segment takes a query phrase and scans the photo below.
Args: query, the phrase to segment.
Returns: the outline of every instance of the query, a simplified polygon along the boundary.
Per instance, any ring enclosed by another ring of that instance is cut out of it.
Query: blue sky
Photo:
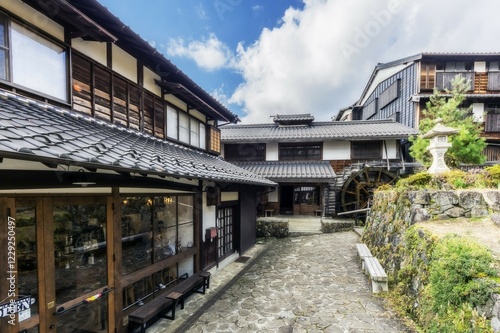
[[[274,114],[311,113],[319,120],[329,120],[339,109],[352,104],[358,99],[377,63],[391,61],[422,52],[500,52],[500,40],[496,37],[500,31],[496,0],[483,0],[475,2],[464,0],[423,0],[417,1],[403,0],[199,0],[98,0],[144,39],[148,41],[197,83],[240,117],[243,123],[256,123],[269,122]]]

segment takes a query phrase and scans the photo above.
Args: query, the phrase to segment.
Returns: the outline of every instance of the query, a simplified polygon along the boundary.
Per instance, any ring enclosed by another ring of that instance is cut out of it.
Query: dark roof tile
[[[251,172],[261,175],[261,176],[275,181],[279,181],[284,179],[295,180],[315,180],[332,181],[336,176],[335,172],[328,161],[264,161],[260,162],[237,162],[236,164],[242,168]]]
[[[275,183],[260,176],[245,170],[212,155],[169,142],[132,130],[119,127],[64,109],[51,106],[40,102],[32,101],[9,92],[0,90],[0,155],[8,152],[10,157],[35,161],[57,163],[76,164],[83,167],[88,166],[94,168],[112,170],[119,172],[125,171],[142,174],[154,174],[162,176],[169,176],[249,184],[264,186],[275,186]]]
[[[271,140],[279,141],[284,140],[311,141],[320,141],[340,139],[346,139],[397,138],[401,139],[409,136],[418,134],[417,130],[391,120],[379,120],[375,121],[348,121],[326,122],[319,122],[313,123],[309,126],[281,126],[274,124],[234,125],[223,126],[221,129],[221,139],[223,143],[238,142],[267,142]]]

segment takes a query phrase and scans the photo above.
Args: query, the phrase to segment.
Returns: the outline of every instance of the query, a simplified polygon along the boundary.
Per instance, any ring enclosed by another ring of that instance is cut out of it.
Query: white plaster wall
[[[157,84],[156,86],[155,80],[159,80],[161,79],[159,75],[158,75],[148,68],[147,67],[143,67],[144,71],[144,81],[144,87],[151,92],[160,97],[162,97],[161,94],[161,89]]]
[[[25,20],[31,24],[37,27],[51,35],[61,41],[64,41],[64,28],[52,20],[47,16],[35,10],[31,7],[25,4],[21,1],[15,0],[2,0],[2,6],[9,11]],[[58,10],[55,7],[54,10]]]
[[[203,122],[206,122],[206,116],[197,110],[195,109],[190,109],[189,112],[190,115],[194,117]]]
[[[165,99],[169,102],[182,110],[187,111],[187,107],[186,103],[182,102],[181,100],[176,97],[172,95],[169,94],[165,96]]]
[[[267,143],[266,144],[266,161],[278,161],[279,159],[279,147],[278,142],[269,142]]]
[[[474,121],[479,122],[484,122],[484,103],[473,103],[472,106],[473,117]]]
[[[188,273],[188,276],[191,276],[194,272],[193,273],[194,263],[194,257],[189,257],[179,263],[178,270],[179,276],[185,273]]]
[[[278,202],[278,190],[276,187],[275,191],[271,192],[267,194],[268,198],[268,202]]]
[[[216,227],[216,206],[207,206],[207,193],[203,191],[202,196],[203,217],[202,226],[202,236],[204,241],[205,239],[205,230],[208,228],[212,227]]]
[[[114,44],[112,44],[112,69],[123,76],[135,83],[137,83],[137,60],[133,57],[118,47]]]
[[[351,150],[351,146],[350,141],[325,141],[323,144],[323,160],[345,160],[350,159]]]
[[[221,195],[221,200],[222,202],[231,201],[235,201],[239,199],[239,193],[237,192],[222,192]]]
[[[397,141],[395,140],[388,140],[386,141],[387,151],[387,155],[389,156],[386,156],[385,149],[383,149],[383,158],[396,159],[397,157],[398,150]]]
[[[91,41],[86,41],[80,38],[72,39],[72,47],[77,50],[101,64],[107,67],[107,60],[106,43],[95,42]]]

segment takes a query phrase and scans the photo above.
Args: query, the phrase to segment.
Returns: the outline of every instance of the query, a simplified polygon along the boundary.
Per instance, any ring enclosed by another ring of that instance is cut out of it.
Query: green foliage
[[[431,333],[462,333],[460,332],[469,333],[492,333],[493,331],[490,326],[489,321],[483,316],[479,315],[477,311],[472,308],[469,304],[462,304],[457,307],[448,307],[440,314],[435,314],[433,317],[431,312],[428,317],[428,325],[425,331]]]
[[[419,303],[418,299],[423,288],[428,282],[429,273],[428,269],[431,256],[433,250],[437,239],[429,233],[425,232],[417,226],[412,226],[404,232],[403,240],[404,246],[401,247],[401,257],[405,258],[397,274],[395,287],[391,296],[393,303],[397,305],[405,314],[410,316],[413,320],[418,319],[416,311],[417,309],[415,305]]]
[[[476,169],[465,171],[455,169],[448,172],[433,175],[426,172],[420,172],[401,179],[397,182],[393,188],[384,188],[384,190],[392,189],[397,191],[430,190],[449,190],[460,189],[483,188],[492,188],[496,189],[500,188],[500,164],[482,169]]]
[[[469,304],[474,307],[485,304],[492,292],[495,282],[487,277],[497,277],[497,273],[493,266],[493,258],[490,252],[485,248],[470,240],[456,236],[450,236],[444,238],[439,242],[434,250],[430,267],[429,286],[429,292],[433,299],[433,310],[440,312],[450,306],[458,306],[464,303]]]
[[[324,233],[332,233],[351,230],[353,229],[353,223],[349,222],[335,222],[331,223],[327,222],[321,222],[321,231]]]
[[[486,145],[485,140],[480,137],[481,129],[480,124],[473,119],[470,115],[470,108],[463,108],[462,104],[465,99],[465,93],[469,90],[470,84],[465,78],[457,75],[452,81],[452,89],[445,92],[452,97],[446,97],[435,90],[424,110],[422,119],[419,124],[419,131],[424,134],[433,128],[436,124],[436,119],[441,119],[443,125],[457,129],[459,132],[451,137],[451,145],[445,157],[446,165],[453,166],[457,166],[462,163],[467,164],[481,164],[485,162],[485,157],[482,153]],[[409,154],[425,166],[429,166],[433,160],[427,149],[430,141],[419,136],[414,136],[409,139],[412,144]]]
[[[423,172],[415,173],[406,178],[402,178],[396,183],[395,188],[401,190],[409,190],[426,189],[431,183],[432,179],[432,175],[425,171]]]
[[[270,222],[264,221],[257,221],[256,230],[257,228],[257,237],[275,237],[279,238],[288,237],[289,233],[289,226],[288,222],[282,222],[274,221]]]
[[[486,187],[499,188],[500,188],[500,165],[496,163],[496,165],[489,167],[485,168],[483,171],[483,178]]]

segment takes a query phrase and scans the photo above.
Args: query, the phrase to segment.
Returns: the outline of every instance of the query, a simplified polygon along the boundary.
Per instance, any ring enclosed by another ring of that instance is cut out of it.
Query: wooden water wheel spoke
[[[365,167],[355,172],[354,172],[345,180],[340,193],[341,198],[341,207],[344,212],[354,211],[368,207],[368,203],[373,195],[373,191],[381,185],[386,184],[391,184],[397,180],[397,175],[382,167]]]

